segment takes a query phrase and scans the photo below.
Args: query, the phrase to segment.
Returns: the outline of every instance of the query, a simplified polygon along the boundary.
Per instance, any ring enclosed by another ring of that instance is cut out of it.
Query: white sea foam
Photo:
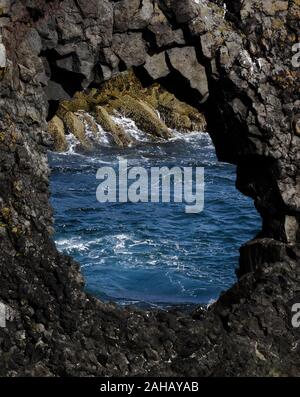
[[[217,300],[215,299],[210,299],[208,305],[207,303],[207,308],[211,307],[213,304],[217,302]]]
[[[68,152],[67,150],[66,154],[76,154],[75,150],[76,150],[80,143],[78,139],[72,134],[68,134],[66,137],[66,138],[68,145]]]
[[[118,114],[119,115],[112,116],[113,121],[118,125],[122,127],[126,134],[130,137],[136,142],[147,142],[151,141],[151,136],[148,134],[140,130],[136,125],[134,121],[129,118],[123,116]]]
[[[173,133],[173,137],[169,139],[171,140],[169,141],[184,141],[190,143],[195,143],[199,142],[203,147],[203,145],[208,149],[214,149],[214,145],[210,136],[207,132],[198,131],[194,131],[186,133],[180,132],[175,130]]]
[[[99,123],[98,125],[96,118],[92,115],[84,111],[79,111],[75,113],[81,120],[84,123],[86,136],[89,140],[97,146],[109,147],[114,145],[111,134],[105,131]],[[122,114],[115,114],[112,118],[113,121],[122,128],[135,144],[145,142],[143,143],[154,142],[154,137],[142,131],[137,127],[135,122],[131,119],[121,115]],[[215,148],[210,137],[207,133],[199,131],[184,133],[174,130],[172,136],[168,142],[181,141],[198,144],[209,149]],[[68,134],[66,137],[68,144],[68,150],[64,154],[79,155],[87,157],[86,155],[78,153],[81,144],[77,138],[72,134]],[[165,142],[155,138],[156,142]],[[96,129],[91,127],[91,125],[96,126]]]
[[[58,239],[56,242],[57,248],[62,252],[69,254],[75,251],[80,252],[85,252],[89,250],[89,247],[90,243],[88,242],[83,242],[81,238],[79,237],[71,237],[73,238],[63,239]]]
[[[82,111],[77,113],[77,114],[81,119],[85,126],[85,133],[87,138],[91,141],[97,144],[105,146],[110,146],[111,141],[109,132],[108,134],[97,121],[95,117],[92,114]],[[91,124],[92,125],[96,126],[97,130],[91,128]],[[87,121],[89,120],[90,122]]]

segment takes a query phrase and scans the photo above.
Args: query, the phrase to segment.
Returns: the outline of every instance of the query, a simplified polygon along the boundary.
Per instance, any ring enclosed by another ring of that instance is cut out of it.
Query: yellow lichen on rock
[[[116,145],[123,147],[129,146],[132,142],[130,138],[125,132],[122,127],[116,124],[113,120],[109,114],[106,109],[100,106],[96,106],[96,119],[99,124],[103,129],[104,131],[108,132],[111,136]]]
[[[129,146],[133,141],[121,126],[114,121],[113,116],[120,115],[132,119],[140,130],[156,138],[167,139],[172,136],[172,130],[177,130],[182,132],[195,131],[204,131],[206,127],[205,116],[192,106],[182,102],[160,85],[156,83],[148,87],[143,86],[132,70],[130,70],[115,77],[104,83],[100,89],[93,88],[82,93],[77,93],[72,100],[62,101],[56,115],[63,120],[66,131],[73,134],[79,141],[85,150],[91,149],[95,141],[87,137],[87,132],[91,132],[96,136],[100,133],[94,119],[111,136],[114,143],[121,147]],[[65,145],[61,136],[61,127],[57,133],[57,119],[53,128],[58,140],[55,146],[60,151],[64,150]]]
[[[81,110],[80,110],[75,113],[84,124],[87,131],[92,133],[94,137],[97,137],[99,130],[98,132],[98,127],[97,122],[96,122],[94,117],[91,114]]]
[[[89,95],[88,97],[87,93],[81,92],[77,92],[71,100],[69,100],[61,101],[59,109],[58,114],[62,114],[68,112],[68,111],[75,112],[79,110],[83,110],[87,112],[91,111],[91,104],[89,100]]]
[[[53,146],[53,150],[59,152],[63,152],[67,150],[68,146],[66,138],[64,124],[62,120],[57,116],[54,116],[53,119],[48,122],[48,131],[52,137],[54,142]]]
[[[157,84],[154,84],[148,91],[145,101],[152,105],[159,113],[167,126],[172,129],[184,132],[191,131],[205,131],[206,127],[206,121],[204,115],[198,111],[198,110],[191,106],[178,100],[174,95],[167,91]]]
[[[80,143],[83,149],[88,151],[92,150],[92,145],[89,139],[87,138],[86,133],[84,122],[74,113],[70,111],[63,116],[63,120],[66,127],[69,133],[73,134],[78,140]]]
[[[132,70],[125,72],[121,73],[104,83],[100,89],[93,92],[94,96],[89,97],[92,102],[100,105],[104,106],[108,104],[112,101],[121,97],[124,95],[128,95],[140,98],[143,93],[144,89],[141,83],[137,78]]]
[[[193,107],[179,100],[172,94],[165,89],[160,85],[156,83],[148,87],[143,87],[141,83],[132,70],[121,74],[104,83],[101,89],[95,91],[89,95],[89,100],[96,104],[106,107],[109,113],[113,113],[115,101],[119,99],[123,102],[124,95],[134,98],[138,101],[142,101],[152,107],[154,111],[158,111],[166,127],[184,132],[188,131],[197,130],[202,131],[206,129],[206,121],[203,114]],[[122,113],[121,109],[118,110]]]
[[[125,95],[112,103],[112,107],[116,110],[125,116],[133,120],[136,124],[139,129],[153,136],[167,139],[167,138],[171,137],[171,132],[170,130],[159,117],[157,113],[152,109],[150,105],[143,101],[134,98],[129,95]]]

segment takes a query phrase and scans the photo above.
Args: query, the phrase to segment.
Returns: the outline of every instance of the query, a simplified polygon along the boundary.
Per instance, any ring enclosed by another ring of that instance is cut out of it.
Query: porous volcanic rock
[[[1,1],[0,23],[7,64],[0,74],[0,300],[6,307],[8,327],[0,329],[0,376],[106,376],[110,375],[269,376],[300,375],[299,330],[292,328],[290,323],[291,303],[300,291],[300,215],[300,172],[298,123],[300,70],[292,66],[293,46],[299,39],[299,0],[198,1],[190,0],[131,1],[31,0]],[[53,228],[52,211],[49,202],[49,187],[46,151],[52,141],[47,131],[46,119],[55,114],[57,97],[71,97],[77,92],[96,85],[134,65],[141,80],[150,78],[144,65],[150,55],[165,53],[170,74],[159,81],[183,100],[203,111],[220,160],[237,164],[237,187],[245,194],[252,197],[262,218],[262,230],[255,240],[242,247],[238,282],[205,312],[198,310],[193,315],[174,310],[169,312],[140,311],[135,308],[121,309],[112,304],[104,304],[84,292],[84,281],[78,265],[70,258],[59,254],[52,240]],[[209,95],[203,98],[203,90],[197,91],[197,76],[192,72],[198,61],[201,78],[205,69]],[[167,57],[173,52],[195,51],[195,56],[185,58],[185,69]],[[171,33],[166,43],[161,42],[165,29]]]

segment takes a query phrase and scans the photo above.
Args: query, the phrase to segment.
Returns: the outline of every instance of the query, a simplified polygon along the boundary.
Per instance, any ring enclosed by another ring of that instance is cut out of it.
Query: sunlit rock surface
[[[121,73],[104,84],[98,89],[87,90],[86,93],[77,92],[71,101],[61,101],[56,115],[48,122],[48,130],[53,137],[53,151],[68,151],[68,146],[63,142],[67,139],[62,137],[61,123],[63,124],[64,134],[71,134],[78,139],[83,150],[95,148],[100,145],[102,141],[101,130],[110,135],[111,141],[120,147],[130,146],[134,143],[121,126],[116,124],[113,117],[124,116],[131,119],[141,131],[149,135],[154,141],[158,138],[166,140],[172,136],[171,129],[182,132],[206,130],[206,123],[204,115],[195,108],[179,100],[157,83],[144,87],[132,71]],[[78,120],[78,111],[84,118],[85,127]],[[99,129],[99,141],[90,131],[97,133]],[[70,124],[70,119],[77,121]],[[98,127],[94,125],[96,120]],[[86,146],[89,141],[89,147]]]

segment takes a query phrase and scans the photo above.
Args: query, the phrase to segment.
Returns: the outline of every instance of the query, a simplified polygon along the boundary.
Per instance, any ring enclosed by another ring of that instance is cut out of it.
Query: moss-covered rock
[[[119,103],[114,101],[124,98],[125,94],[139,101],[142,101],[147,104],[160,113],[167,127],[183,131],[200,130],[202,131],[206,129],[206,122],[203,114],[193,107],[179,100],[172,94],[156,83],[147,88],[143,87],[141,83],[132,70],[121,74],[104,83],[100,90],[93,90],[88,95],[88,100],[91,108],[96,105],[104,106],[111,114],[114,110],[114,104]]]
[[[183,132],[194,130],[206,131],[206,121],[203,114],[193,107],[180,101],[176,97],[161,86],[156,83],[147,88],[143,87],[141,83],[132,71],[128,71],[117,76],[104,84],[101,90],[96,91],[89,97],[92,102],[105,106],[110,113],[113,111],[116,103],[118,104],[118,109],[122,114],[122,110],[119,105],[121,99],[122,104],[125,94],[127,98],[131,97],[136,100],[147,104],[160,113],[161,117],[168,128],[179,130]],[[125,108],[123,113],[128,110],[125,103]]]
[[[121,98],[120,98],[113,102],[112,107],[120,113],[133,120],[136,124],[139,129],[153,136],[166,139],[171,137],[171,131],[159,117],[153,108],[148,104],[142,100],[136,99],[129,95],[125,95]]]
[[[164,120],[166,124],[169,128],[174,129],[185,132],[188,131],[205,131],[207,126],[206,125],[206,121],[204,115],[198,111],[198,110],[191,106],[178,100],[175,96],[164,90],[162,91],[159,86],[156,87],[158,94],[158,98],[157,109],[161,115]]]
[[[95,117],[90,113],[86,113],[88,112],[80,110],[76,112],[76,114],[83,123],[84,123],[86,135],[87,136],[90,138],[97,138],[98,136],[99,130],[97,122],[96,123]]]
[[[91,92],[89,97],[91,101],[95,104],[101,105],[103,106],[108,105],[112,101],[121,97],[124,95],[129,95],[133,97],[142,98],[143,94],[146,89],[142,85],[140,81],[137,78],[132,70],[127,71],[129,72],[124,72],[109,80],[102,85],[101,89]]]
[[[48,122],[48,131],[51,136],[52,136],[53,140],[53,150],[57,152],[63,152],[67,150],[68,148],[68,144],[66,138],[64,124],[62,120],[57,116],[54,116],[52,120]]]
[[[61,101],[60,104],[58,112],[59,115],[62,115],[69,111],[71,112],[75,112],[79,110],[83,110],[87,112],[91,110],[91,104],[88,97],[87,93],[79,92],[74,95],[74,97],[70,100]]]
[[[122,127],[116,124],[113,120],[111,116],[107,111],[106,109],[100,106],[96,106],[96,119],[99,124],[103,129],[104,131],[108,132],[111,136],[116,145],[123,147],[129,146],[132,142],[132,141],[122,128]]]
[[[87,137],[86,135],[86,131],[84,123],[76,114],[70,111],[63,115],[63,120],[66,128],[68,132],[74,135],[78,140],[83,149],[88,151],[92,150],[93,146],[91,142]]]
[[[67,131],[75,135],[85,149],[89,149],[94,144],[86,135],[88,131],[97,135],[99,131],[94,119],[99,123],[103,130],[110,134],[114,143],[122,148],[131,144],[132,140],[120,125],[116,124],[112,116],[118,113],[132,119],[139,129],[155,137],[166,139],[170,138],[172,129],[184,132],[196,130],[202,131],[206,130],[206,122],[203,114],[193,107],[180,101],[172,94],[156,83],[147,88],[143,86],[131,69],[115,77],[104,83],[100,89],[93,88],[82,93],[77,93],[72,100],[61,101],[57,115],[64,120]]]

